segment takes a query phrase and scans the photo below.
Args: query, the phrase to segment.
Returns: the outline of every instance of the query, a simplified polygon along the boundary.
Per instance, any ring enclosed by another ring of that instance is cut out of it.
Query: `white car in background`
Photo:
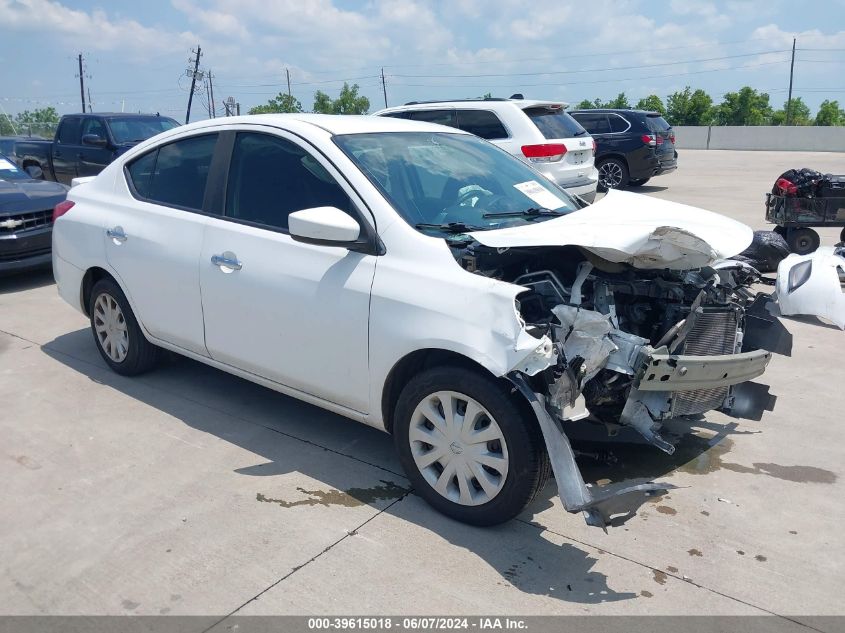
[[[594,201],[598,180],[598,173],[594,165],[596,145],[589,133],[565,110],[567,103],[523,99],[519,94],[509,99],[493,98],[451,101],[412,102],[404,105],[380,110],[375,115],[435,123],[467,131],[487,140],[526,162],[570,193],[581,196],[590,202]]]
[[[758,417],[771,405],[767,387],[748,382],[765,371],[771,353],[761,348],[776,323],[749,289],[758,276],[741,263],[710,265],[743,250],[751,240],[750,228],[705,210],[616,191],[588,207],[525,164],[474,135],[440,126],[386,117],[291,114],[213,119],[170,130],[134,147],[90,181],[75,185],[54,212],[53,267],[60,296],[89,317],[94,342],[106,364],[120,374],[133,375],[152,369],[161,349],[169,350],[393,434],[399,457],[416,492],[448,516],[481,526],[502,522],[520,513],[553,473],[565,508],[600,526],[615,512],[630,513],[619,498],[642,504],[645,492],[672,486],[644,483],[586,487],[563,429],[591,412],[609,424],[634,427],[650,444],[671,453],[674,449],[659,433],[663,420],[719,409],[737,417]]]

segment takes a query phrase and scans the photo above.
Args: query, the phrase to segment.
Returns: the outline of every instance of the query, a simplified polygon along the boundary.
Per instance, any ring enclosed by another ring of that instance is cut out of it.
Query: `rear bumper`
[[[52,227],[39,229],[18,233],[4,234],[0,235],[0,274],[21,272],[49,267],[51,260],[51,241]]]

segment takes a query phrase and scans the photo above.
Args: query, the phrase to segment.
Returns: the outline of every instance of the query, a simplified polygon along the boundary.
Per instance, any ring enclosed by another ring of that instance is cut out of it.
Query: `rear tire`
[[[843,228],[840,234],[840,242],[845,243],[845,228]]]
[[[628,185],[634,187],[638,187],[643,185],[647,183],[650,179],[650,177],[648,178],[634,179],[630,179]]]
[[[502,523],[515,517],[530,503],[548,480],[551,468],[539,428],[526,404],[493,378],[471,370],[454,366],[429,369],[413,377],[401,392],[396,407],[393,432],[395,445],[404,469],[416,492],[441,513],[468,524],[486,526]]]
[[[100,354],[112,370],[119,374],[129,376],[137,375],[150,370],[156,363],[160,349],[146,339],[123,292],[114,280],[106,278],[100,280],[93,286],[89,299],[88,309],[90,316],[91,331]]]
[[[791,251],[800,255],[806,255],[816,250],[820,244],[820,238],[817,232],[809,228],[800,228],[789,231],[787,241]]]
[[[622,160],[615,158],[610,158],[601,161],[597,166],[599,175],[598,188],[602,191],[606,191],[610,189],[625,189],[629,183],[629,174],[627,166]]]

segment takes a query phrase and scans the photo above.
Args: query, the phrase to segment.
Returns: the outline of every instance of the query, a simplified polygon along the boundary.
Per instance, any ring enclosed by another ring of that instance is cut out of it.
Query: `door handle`
[[[228,268],[232,270],[238,270],[242,269],[242,264],[233,253],[227,251],[220,255],[215,254],[211,256],[211,262],[212,264],[221,268]]]
[[[107,230],[106,232],[107,236],[111,239],[117,244],[125,242],[127,240],[127,236],[124,231],[122,227],[118,226]]]

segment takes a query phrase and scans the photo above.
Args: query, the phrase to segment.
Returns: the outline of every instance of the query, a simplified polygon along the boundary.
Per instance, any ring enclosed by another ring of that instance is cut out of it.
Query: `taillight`
[[[674,132],[670,131],[669,135],[669,139],[674,145],[675,141],[675,136]]]
[[[594,155],[597,153],[597,143],[595,139],[592,139],[592,147]]]
[[[561,144],[539,144],[535,145],[526,145],[521,147],[523,155],[533,162],[556,162],[561,160],[567,150],[565,145]]]
[[[656,145],[658,145],[658,146],[663,144],[664,140],[662,136],[662,135],[657,134],[659,135],[656,135]]]
[[[654,135],[646,134],[641,136],[641,141],[646,145],[653,147],[657,144],[657,142]]]
[[[59,203],[54,207],[52,217],[52,221],[54,222],[60,217],[69,211],[75,204],[74,201],[66,200]]]

